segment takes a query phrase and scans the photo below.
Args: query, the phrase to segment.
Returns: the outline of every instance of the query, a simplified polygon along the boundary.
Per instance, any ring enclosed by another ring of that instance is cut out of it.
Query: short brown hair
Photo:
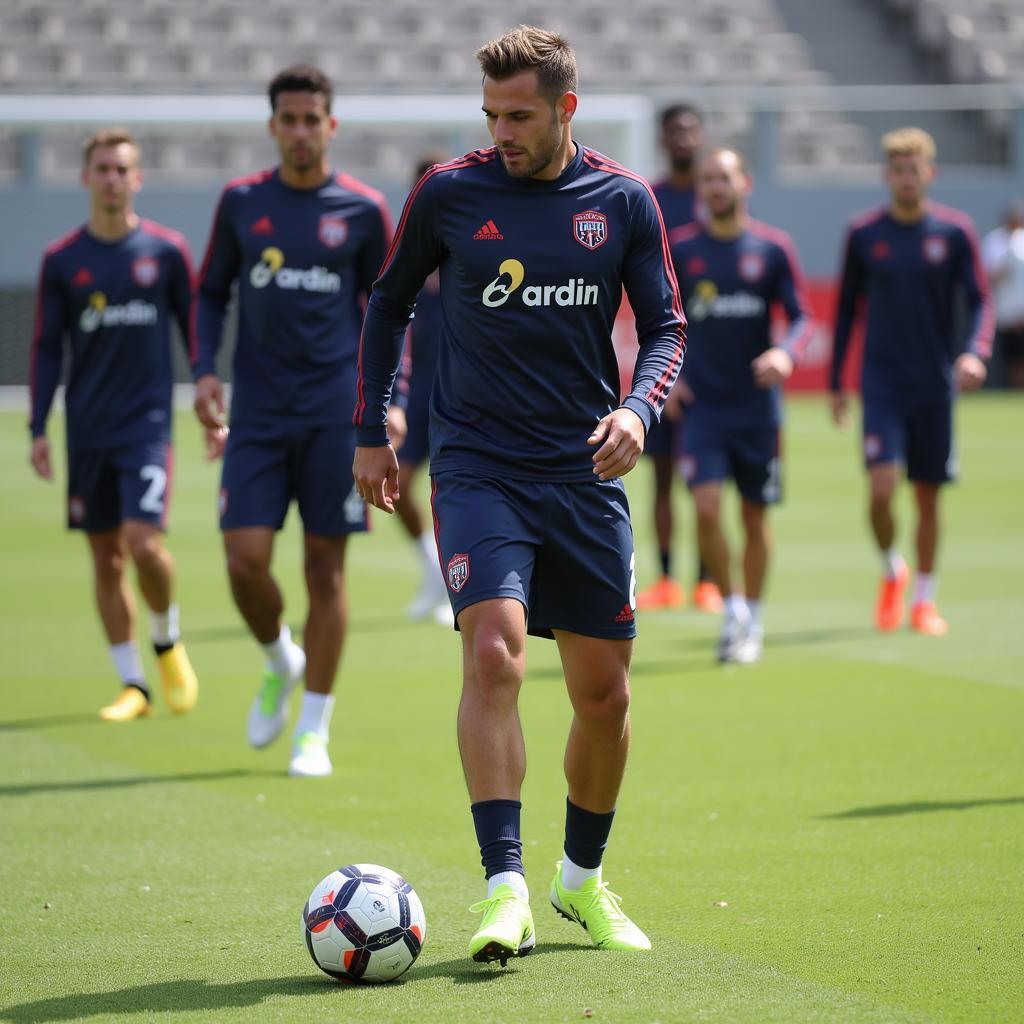
[[[134,148],[136,155],[136,163],[140,161],[141,153],[139,145],[132,133],[125,127],[107,127],[96,131],[83,142],[83,167],[88,168],[93,151],[101,147],[109,147],[126,144]]]
[[[540,91],[553,100],[567,92],[576,90],[578,81],[575,54],[564,37],[534,26],[521,25],[490,41],[479,48],[475,55],[485,76],[500,82],[528,69],[536,71]]]
[[[324,96],[326,110],[330,113],[333,96],[333,85],[329,77],[319,69],[309,64],[296,64],[282,70],[269,82],[268,93],[272,111],[276,111],[277,96],[282,92],[304,92],[319,93]]]
[[[927,132],[921,129],[913,127],[907,127],[888,132],[882,138],[881,143],[884,154],[887,160],[895,156],[921,156],[930,161],[935,159],[937,151],[933,137]]]

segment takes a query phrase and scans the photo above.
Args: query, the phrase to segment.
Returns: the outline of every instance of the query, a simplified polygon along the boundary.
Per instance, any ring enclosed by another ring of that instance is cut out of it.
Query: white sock
[[[314,732],[326,739],[328,738],[331,718],[334,709],[335,699],[332,695],[313,692],[306,690],[303,694],[299,719],[296,728],[296,734],[308,732]]]
[[[438,554],[433,533],[425,529],[414,541],[424,566],[424,571],[428,573],[435,572],[440,574]]]
[[[494,891],[500,884],[509,884],[519,897],[529,903],[529,893],[524,875],[517,872],[505,871],[496,874],[487,879],[488,887],[488,897],[493,896]]]
[[[881,552],[883,566],[883,570],[887,578],[892,579],[896,579],[903,570],[905,563],[896,546],[894,545],[886,550]]]
[[[177,604],[172,603],[165,613],[150,612],[152,643],[160,645],[168,645],[176,643],[180,639],[179,610]]]
[[[145,689],[145,680],[139,650],[135,643],[130,641],[125,643],[110,645],[109,650],[115,669],[123,684],[136,684]]]
[[[760,627],[761,623],[761,615],[762,603],[760,599],[754,600],[748,599],[746,603],[749,611],[751,625]]]
[[[285,679],[290,678],[294,673],[296,659],[292,649],[296,646],[292,640],[290,629],[287,625],[283,623],[278,638],[270,643],[262,645],[270,670]]]
[[[914,604],[919,604],[923,602],[930,602],[934,601],[938,582],[936,576],[933,574],[917,572],[915,583],[915,589]]]
[[[726,617],[739,621],[748,622],[750,618],[750,612],[744,595],[733,593],[726,597],[724,603]]]
[[[561,873],[563,887],[569,890],[579,890],[590,878],[597,877],[600,882],[601,869],[599,865],[597,868],[586,868],[574,864],[567,855],[563,856]]]

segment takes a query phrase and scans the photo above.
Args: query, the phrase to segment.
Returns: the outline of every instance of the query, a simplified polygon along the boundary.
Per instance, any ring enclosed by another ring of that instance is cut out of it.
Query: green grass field
[[[261,663],[230,602],[215,526],[216,469],[203,462],[191,420],[180,417],[170,544],[178,562],[184,633],[203,686],[195,714],[110,726],[95,716],[115,688],[92,602],[84,542],[62,531],[63,481],[47,486],[30,475],[22,414],[0,414],[2,590],[0,620],[6,664],[0,704],[0,1021],[31,1024],[54,1021],[414,1021],[520,1022],[601,1021],[841,1022],[1024,1021],[1024,456],[1024,401],[987,396],[963,402],[958,416],[963,483],[946,494],[940,606],[953,626],[947,639],[877,634],[869,627],[878,567],[867,537],[855,436],[832,431],[819,400],[793,401],[787,438],[787,504],[776,514],[777,554],[766,613],[768,642],[761,666],[721,669],[711,662],[717,622],[692,611],[644,617],[634,665],[634,747],[604,874],[655,943],[648,956],[593,951],[583,931],[555,916],[545,897],[561,841],[564,792],[560,759],[569,716],[553,644],[532,640],[522,706],[530,760],[524,795],[525,852],[538,928],[537,954],[502,969],[476,966],[464,954],[483,884],[453,733],[460,671],[459,641],[439,626],[407,626],[401,614],[416,582],[416,566],[395,524],[377,515],[375,533],[353,545],[349,589],[352,611],[331,746],[336,772],[330,780],[288,780],[286,738],[262,753],[246,747],[244,721]],[[428,939],[420,960],[401,981],[386,987],[341,987],[314,969],[299,934],[299,909],[317,879],[352,861],[380,862],[404,873],[424,899]],[[655,570],[648,523],[648,471],[643,465],[631,479],[642,586]],[[303,614],[295,522],[280,539],[277,566],[295,625]]]

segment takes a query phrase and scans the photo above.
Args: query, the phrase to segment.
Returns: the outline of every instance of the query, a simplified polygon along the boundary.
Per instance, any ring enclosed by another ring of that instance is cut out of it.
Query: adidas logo
[[[274,232],[274,228],[269,216],[265,215],[252,224],[250,230],[251,234],[258,235],[272,235]]]
[[[634,621],[634,611],[628,603],[623,606],[622,609],[615,618],[615,622],[630,622]]]
[[[71,284],[74,287],[83,287],[88,286],[94,283],[94,277],[88,268],[83,267],[76,272],[72,279]]]
[[[473,240],[503,240],[504,236],[497,227],[493,219],[488,219],[473,236]]]

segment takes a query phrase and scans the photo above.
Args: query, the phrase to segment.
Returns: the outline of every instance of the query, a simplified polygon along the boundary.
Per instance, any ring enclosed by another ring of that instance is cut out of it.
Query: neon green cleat
[[[535,936],[533,918],[529,904],[520,897],[510,885],[502,884],[497,887],[492,896],[471,906],[469,911],[484,913],[480,927],[470,941],[469,954],[474,961],[484,963],[497,960],[504,966],[509,958],[527,956],[535,947]]]
[[[550,900],[556,911],[564,917],[582,925],[597,948],[630,951],[642,951],[651,949],[650,939],[621,911],[620,897],[610,891],[607,883],[600,881],[600,875],[590,879],[578,890],[567,890],[562,886],[561,861],[556,864],[556,873],[551,886]]]

